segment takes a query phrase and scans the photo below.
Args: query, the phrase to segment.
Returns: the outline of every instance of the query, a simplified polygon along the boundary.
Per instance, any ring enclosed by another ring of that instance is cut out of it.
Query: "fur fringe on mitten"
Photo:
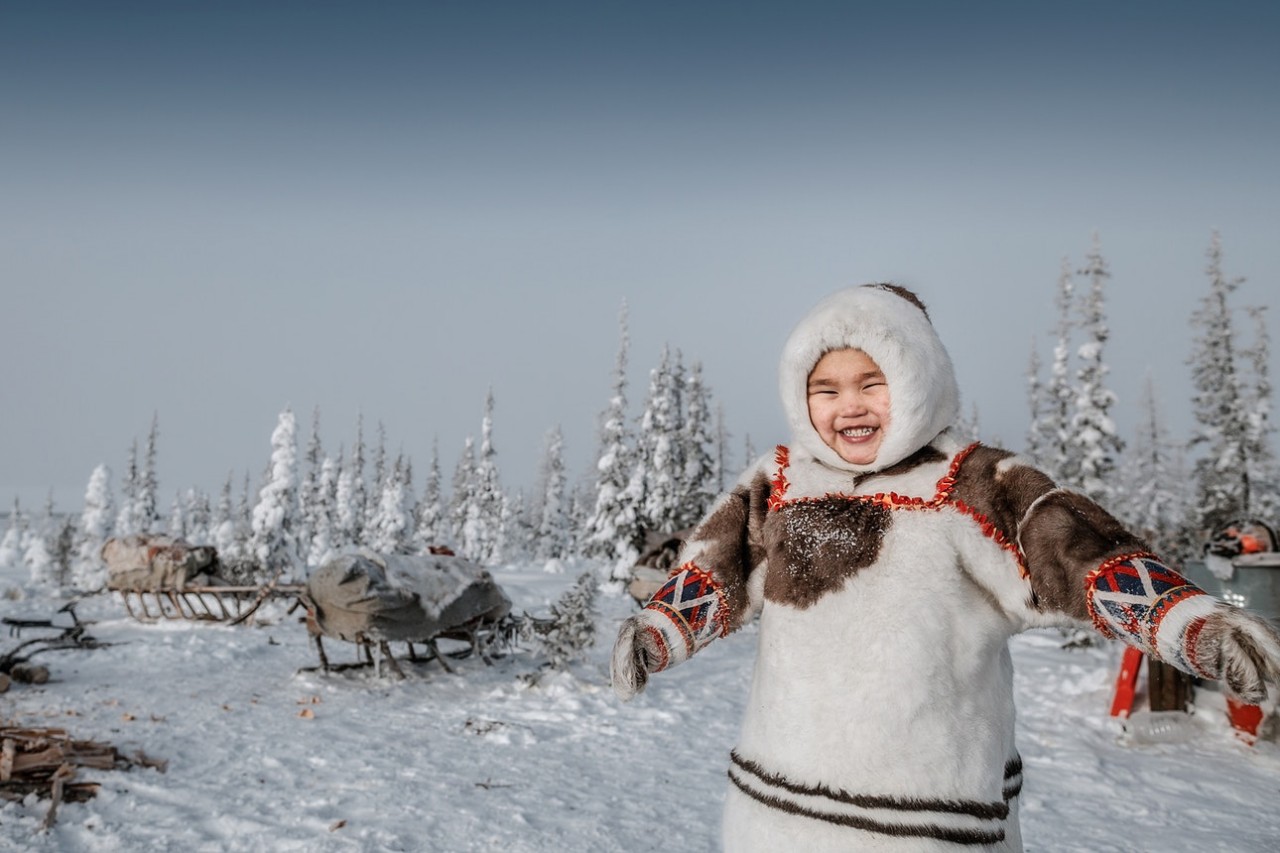
[[[1280,633],[1262,616],[1228,605],[1220,605],[1206,620],[1195,642],[1195,656],[1206,669],[1217,672],[1230,693],[1249,704],[1258,704],[1267,697],[1266,681],[1280,682]]]

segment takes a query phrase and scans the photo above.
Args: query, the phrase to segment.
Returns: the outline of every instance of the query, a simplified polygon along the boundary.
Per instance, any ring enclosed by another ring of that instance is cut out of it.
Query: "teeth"
[[[848,428],[841,431],[842,434],[848,437],[866,437],[871,435],[876,430],[872,427],[859,427],[857,428]]]

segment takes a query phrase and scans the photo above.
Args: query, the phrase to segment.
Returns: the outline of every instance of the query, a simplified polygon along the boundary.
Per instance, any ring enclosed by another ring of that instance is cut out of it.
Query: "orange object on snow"
[[[1125,649],[1122,660],[1120,671],[1116,681],[1115,692],[1111,709],[1110,715],[1127,719],[1132,711],[1135,697],[1137,681],[1143,656],[1142,650],[1130,646]]]

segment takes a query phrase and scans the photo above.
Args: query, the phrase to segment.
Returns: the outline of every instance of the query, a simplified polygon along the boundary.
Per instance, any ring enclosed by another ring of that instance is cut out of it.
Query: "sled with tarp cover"
[[[237,624],[248,620],[266,600],[275,597],[299,596],[303,587],[272,582],[258,585],[236,584],[225,578],[216,550],[210,546],[197,546],[170,536],[137,534],[107,540],[100,553],[107,566],[107,589],[120,595],[129,614],[139,621],[154,622],[163,619],[207,620]]]
[[[511,600],[482,566],[454,554],[388,555],[362,550],[337,557],[311,572],[302,599],[307,609],[307,625],[325,671],[376,664],[375,651],[397,675],[404,675],[390,649],[390,643],[406,643],[410,660],[438,660],[447,671],[451,671],[447,659],[479,654],[487,663],[503,643],[510,645],[517,627],[511,612]],[[326,637],[356,644],[364,659],[354,664],[331,665],[321,640]],[[430,655],[421,658],[415,646],[424,646]],[[456,647],[451,650],[441,644],[447,641]]]

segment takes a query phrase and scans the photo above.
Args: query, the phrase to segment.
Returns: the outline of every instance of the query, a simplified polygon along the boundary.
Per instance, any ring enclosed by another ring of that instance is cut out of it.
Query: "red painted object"
[[[1123,718],[1128,718],[1133,708],[1138,676],[1143,656],[1142,650],[1132,647],[1126,647],[1123,656],[1120,670],[1116,683],[1114,696],[1110,714]]]
[[[1260,706],[1241,703],[1227,696],[1228,717],[1234,729],[1249,736],[1250,741],[1256,739],[1263,716],[1263,712]]]

